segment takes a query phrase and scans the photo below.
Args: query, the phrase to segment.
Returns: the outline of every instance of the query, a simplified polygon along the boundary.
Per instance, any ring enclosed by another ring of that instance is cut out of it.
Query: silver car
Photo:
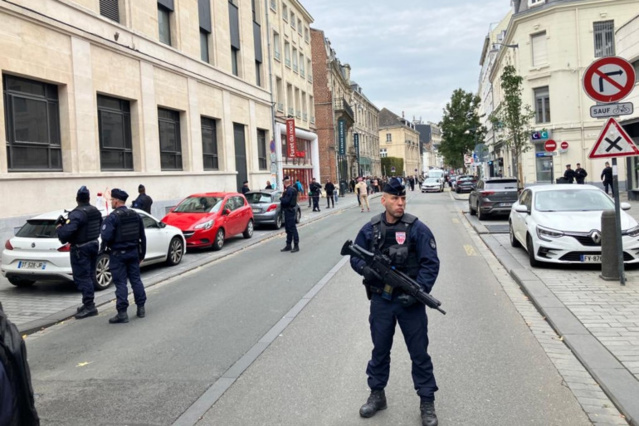
[[[281,228],[284,222],[283,212],[281,211],[280,200],[282,194],[282,190],[261,190],[247,192],[245,196],[253,212],[253,218],[256,225],[268,225],[273,226],[277,229]],[[301,210],[298,199],[296,207],[296,223],[299,223],[301,219]]]
[[[486,178],[478,181],[474,189],[470,192],[469,199],[469,208],[471,216],[476,214],[481,221],[491,215],[502,215],[509,216],[512,204],[516,202],[518,198],[518,182],[516,178]]]

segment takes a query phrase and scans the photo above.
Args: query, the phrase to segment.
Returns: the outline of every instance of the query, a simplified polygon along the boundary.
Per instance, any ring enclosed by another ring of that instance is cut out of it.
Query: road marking
[[[477,256],[477,254],[473,246],[471,245],[465,244],[464,247],[465,250],[467,255],[470,256]]]

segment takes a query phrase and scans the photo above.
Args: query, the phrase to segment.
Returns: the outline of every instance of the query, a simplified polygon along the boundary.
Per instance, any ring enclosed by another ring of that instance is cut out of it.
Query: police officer
[[[570,164],[566,164],[566,169],[563,176],[566,181],[566,183],[572,184],[573,183],[575,178],[576,178],[576,174],[574,170],[572,169]]]
[[[140,184],[138,187],[138,191],[139,195],[132,203],[132,207],[145,211],[147,213],[151,214],[151,208],[153,201],[151,197],[146,194],[144,185]]]
[[[438,424],[434,403],[434,394],[438,390],[433,372],[432,360],[427,351],[428,343],[428,322],[425,306],[400,290],[387,286],[372,269],[362,260],[352,256],[350,261],[353,269],[364,277],[364,283],[371,301],[369,318],[373,347],[372,355],[367,367],[368,383],[371,393],[367,401],[360,409],[361,417],[370,417],[387,406],[384,390],[389,379],[390,355],[396,323],[400,325],[412,362],[412,376],[415,388],[421,400],[420,407],[423,426],[434,426]],[[416,280],[426,292],[431,292],[439,271],[439,263],[434,236],[426,225],[414,216],[404,212],[406,205],[406,189],[397,178],[391,178],[384,187],[381,202],[385,209],[382,214],[374,216],[358,233],[355,243],[372,251],[380,251],[388,256],[396,268]]]
[[[78,308],[75,318],[80,319],[97,315],[98,311],[94,302],[94,289],[97,285],[96,268],[99,246],[98,239],[102,222],[102,215],[96,207],[89,204],[90,198],[90,193],[86,186],[81,186],[77,193],[76,199],[77,207],[69,213],[68,218],[63,224],[57,224],[57,234],[60,241],[71,245],[70,258],[74,282],[82,294],[82,306]]]
[[[284,213],[286,236],[286,246],[280,251],[283,252],[289,251],[294,253],[299,251],[299,237],[296,225],[296,215],[297,197],[298,193],[293,184],[292,186],[289,176],[284,176],[283,183],[285,190],[280,200],[281,204],[281,209]],[[294,246],[291,246],[291,242],[293,242]]]
[[[127,277],[131,284],[137,309],[137,315],[140,319],[145,317],[145,311],[146,293],[140,277],[140,262],[144,259],[146,251],[146,240],[143,222],[140,216],[133,210],[127,209],[125,205],[128,195],[125,191],[116,188],[111,190],[111,205],[113,210],[105,220],[102,227],[101,236],[104,247],[109,253],[110,268],[115,287],[117,315],[109,319],[109,323],[125,323],[129,321],[127,313],[128,304]]]

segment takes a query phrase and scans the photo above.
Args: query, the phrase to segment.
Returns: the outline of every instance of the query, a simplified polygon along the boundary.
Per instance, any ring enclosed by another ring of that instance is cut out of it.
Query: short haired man
[[[151,215],[151,208],[153,201],[151,197],[146,194],[144,185],[140,184],[138,187],[138,191],[139,195],[132,203],[132,207],[142,210]]]

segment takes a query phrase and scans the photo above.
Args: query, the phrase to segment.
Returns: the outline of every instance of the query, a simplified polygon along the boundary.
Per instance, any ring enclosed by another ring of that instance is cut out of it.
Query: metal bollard
[[[615,210],[606,210],[602,212],[601,219],[601,262],[602,272],[600,276],[603,279],[609,281],[615,281],[620,279],[619,272],[619,260],[617,251],[616,234]]]

